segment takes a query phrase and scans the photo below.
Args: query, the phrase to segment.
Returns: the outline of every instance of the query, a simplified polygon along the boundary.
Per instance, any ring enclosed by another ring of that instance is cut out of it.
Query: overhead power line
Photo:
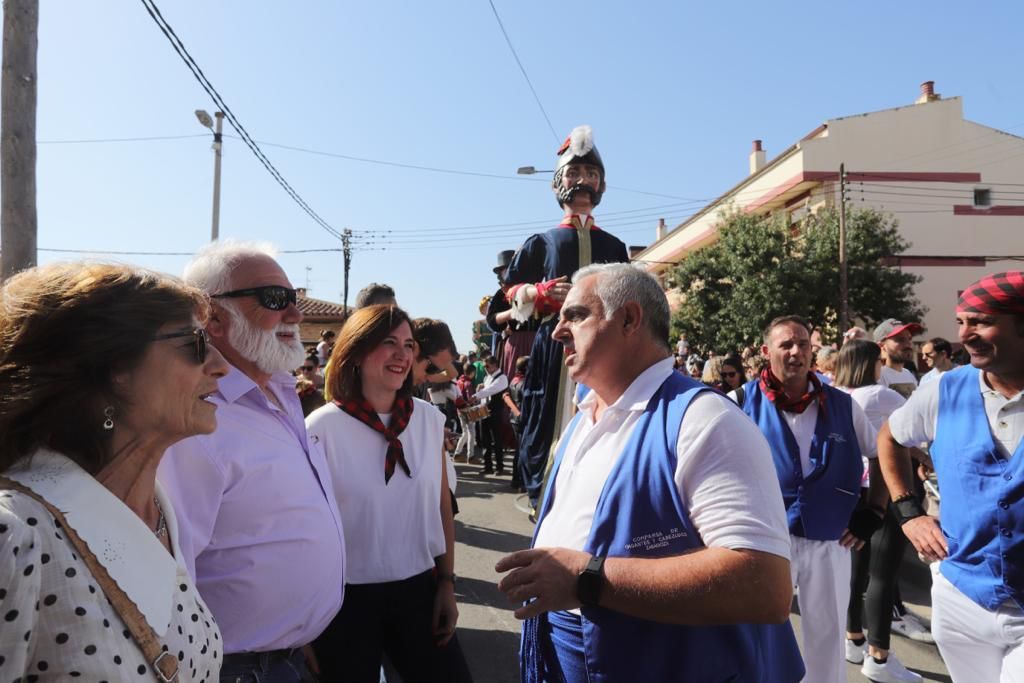
[[[318,215],[287,181],[261,150],[206,76],[172,28],[167,22],[153,0],[141,0],[148,13],[171,44],[173,48],[189,69],[193,75],[241,137],[242,140],[271,175],[286,192],[317,224],[334,237],[342,240],[342,234]]]
[[[170,136],[158,136],[138,137],[120,138],[86,139],[38,140],[36,144],[79,144],[102,143],[116,143],[137,142],[187,139],[194,138],[208,138],[209,134],[205,133],[197,134]]]
[[[493,0],[488,0],[495,18],[509,48],[544,118],[557,144],[560,140],[558,134],[555,129],[517,53],[494,4]]]

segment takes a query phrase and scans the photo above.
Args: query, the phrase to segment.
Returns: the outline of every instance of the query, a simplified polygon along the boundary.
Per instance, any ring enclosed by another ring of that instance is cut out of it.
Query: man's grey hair
[[[656,278],[641,267],[625,263],[611,263],[590,265],[580,269],[573,275],[572,282],[577,285],[582,279],[596,275],[595,291],[603,306],[605,319],[609,319],[628,302],[636,302],[642,308],[647,327],[653,338],[670,349],[669,338],[670,310],[664,291]]]
[[[272,259],[277,256],[277,251],[269,242],[246,241],[228,239],[210,243],[199,250],[190,262],[186,265],[183,275],[183,280],[209,294],[221,293],[229,289],[233,270],[241,263],[252,258],[268,257]]]

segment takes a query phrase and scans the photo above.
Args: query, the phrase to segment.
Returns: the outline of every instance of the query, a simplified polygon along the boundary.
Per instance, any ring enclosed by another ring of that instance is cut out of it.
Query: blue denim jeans
[[[257,653],[241,653],[226,655],[221,669],[220,683],[314,683],[318,680],[308,669],[301,648],[289,651],[277,651]]]

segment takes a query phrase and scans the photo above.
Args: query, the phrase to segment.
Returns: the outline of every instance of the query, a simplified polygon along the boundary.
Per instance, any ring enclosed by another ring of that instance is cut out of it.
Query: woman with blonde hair
[[[170,501],[156,481],[156,469],[167,447],[191,435],[211,433],[216,428],[215,406],[207,400],[228,366],[207,340],[203,326],[209,307],[202,293],[172,278],[126,266],[74,263],[32,268],[13,277],[0,290],[0,474],[0,592],[4,621],[0,631],[0,665],[4,680],[66,681],[75,679],[120,681],[217,680],[223,658],[221,635],[186,569],[178,543],[178,526]]]

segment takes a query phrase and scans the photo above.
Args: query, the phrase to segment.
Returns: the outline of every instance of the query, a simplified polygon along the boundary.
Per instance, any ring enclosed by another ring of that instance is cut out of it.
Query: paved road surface
[[[460,608],[459,637],[477,683],[518,683],[518,649],[520,626],[496,586],[499,577],[493,569],[498,559],[507,553],[528,547],[533,528],[525,514],[517,509],[517,494],[510,489],[508,477],[480,476],[480,466],[459,464],[457,494],[461,512],[456,518],[456,570],[459,576],[457,589]],[[902,661],[910,668],[924,675],[926,680],[952,683],[934,645],[918,643],[893,635],[893,646]],[[919,614],[930,618],[927,590],[927,569],[918,565],[908,572],[901,586],[905,601]],[[867,680],[860,673],[858,666],[848,664],[848,681],[861,683]],[[800,619],[794,608],[793,621],[799,635]]]

